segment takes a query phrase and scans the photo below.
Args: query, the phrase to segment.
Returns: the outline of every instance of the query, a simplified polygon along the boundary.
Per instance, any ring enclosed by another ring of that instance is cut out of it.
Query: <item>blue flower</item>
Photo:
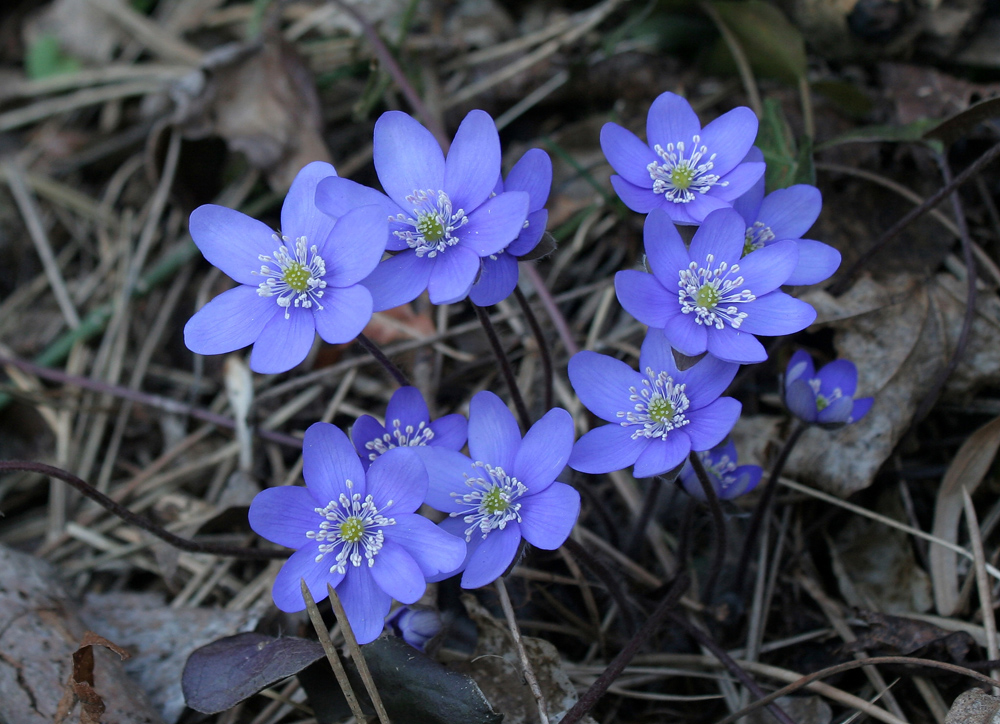
[[[453,570],[428,580],[439,580],[463,571],[461,586],[466,589],[484,586],[499,577],[511,564],[523,538],[540,549],[555,550],[565,542],[577,519],[580,507],[580,494],[568,485],[554,481],[565,466],[573,445],[574,427],[570,414],[561,408],[553,408],[531,427],[522,439],[516,421],[504,403],[494,393],[483,391],[474,396],[470,404],[469,425],[469,449],[471,458],[457,452],[442,450],[424,458],[429,476],[427,505],[450,515],[440,525],[442,529],[463,537],[468,544],[468,553],[464,561]]]
[[[639,359],[640,373],[615,358],[589,351],[578,352],[569,362],[569,377],[579,399],[595,415],[611,424],[592,429],[578,440],[568,461],[571,468],[586,473],[607,473],[634,465],[634,476],[640,478],[663,474],[681,465],[691,450],[702,451],[712,449],[729,433],[739,416],[742,406],[736,399],[720,396],[735,376],[738,366],[707,356],[683,372],[677,368],[668,341],[660,330],[650,329],[643,343]]]
[[[387,221],[379,206],[359,206],[336,221],[316,209],[313,201],[319,180],[336,175],[332,165],[316,161],[304,167],[295,178],[282,206],[280,233],[235,210],[215,205],[201,205],[190,216],[190,234],[206,259],[241,285],[212,299],[187,322],[184,329],[185,344],[193,352],[206,355],[227,353],[254,344],[249,366],[259,373],[281,373],[304,361],[317,333],[329,343],[345,343],[355,338],[372,317],[372,294],[358,283],[374,270],[384,250]]]
[[[351,431],[351,438],[366,469],[379,456],[392,449],[399,447],[416,448],[426,446],[437,447],[458,451],[465,445],[467,437],[467,421],[463,415],[453,413],[431,422],[429,410],[419,390],[413,387],[401,387],[393,393],[386,410],[386,426],[381,424],[373,417],[364,414],[358,418]]]
[[[784,335],[802,330],[814,321],[817,312],[809,305],[778,290],[798,263],[798,248],[794,241],[781,241],[765,247],[742,259],[746,226],[738,213],[731,209],[720,209],[709,214],[695,233],[689,251],[666,213],[655,209],[647,216],[644,229],[644,245],[651,274],[635,270],[618,271],[614,279],[619,302],[635,318],[653,328],[662,329],[672,347],[689,356],[696,356],[706,351],[722,360],[737,363],[763,362],[767,357],[765,349],[754,335]]]
[[[798,263],[785,283],[791,285],[807,285],[826,281],[837,269],[842,261],[840,252],[823,242],[799,238],[808,231],[818,218],[822,205],[822,195],[815,186],[800,184],[777,190],[765,196],[765,184],[763,176],[748,192],[732,203],[734,208],[739,212],[746,224],[744,255],[782,240],[794,240],[799,250]],[[763,153],[755,147],[750,150],[745,161],[763,161]]]
[[[717,496],[725,500],[732,499],[750,492],[756,487],[762,476],[762,470],[759,466],[751,465],[737,466],[737,452],[734,444],[730,442],[707,451],[697,453],[705,468]],[[706,497],[701,484],[690,462],[686,462],[681,471],[680,481],[685,491],[694,497],[704,501]]]
[[[427,473],[417,454],[401,448],[376,459],[366,472],[346,435],[333,425],[318,422],[307,429],[303,443],[303,472],[306,488],[290,486],[265,489],[255,497],[248,512],[251,528],[265,539],[296,550],[279,571],[272,588],[273,601],[282,611],[293,612],[305,609],[299,580],[304,579],[315,601],[327,597],[327,583],[336,589],[359,643],[368,643],[380,635],[393,598],[407,604],[416,602],[424,593],[427,578],[456,568],[465,557],[466,543],[413,512],[423,503],[427,488]]]
[[[374,160],[376,171],[387,196],[345,179],[327,178],[317,189],[316,204],[326,213],[336,218],[356,207],[379,202],[390,222],[386,250],[402,252],[382,262],[363,283],[372,292],[375,312],[408,303],[427,288],[432,304],[447,304],[465,299],[480,270],[482,259],[505,249],[520,233],[529,211],[529,193],[512,191],[492,196],[500,171],[501,158],[499,137],[493,120],[485,111],[473,110],[462,121],[446,158],[431,133],[407,114],[397,111],[385,112],[376,123],[374,133]]]
[[[440,614],[432,609],[405,605],[399,607],[390,614],[384,623],[391,628],[394,634],[402,638],[410,645],[418,650],[423,651],[426,644],[442,630],[442,624]]]
[[[613,169],[620,175],[610,177],[613,187],[626,206],[639,213],[647,213],[657,208],[664,209],[674,222],[683,225],[700,224],[711,211],[732,206],[733,201],[745,193],[764,174],[765,164],[743,160],[753,143],[758,129],[758,120],[749,108],[739,107],[724,114],[702,129],[698,118],[688,102],[680,96],[667,92],[656,98],[650,107],[647,118],[647,144],[618,124],[608,123],[601,129],[600,141],[602,149]]]
[[[831,428],[835,428],[858,421],[870,410],[875,400],[871,397],[855,399],[858,375],[856,366],[848,360],[834,360],[816,372],[812,358],[806,351],[800,350],[793,355],[786,369],[784,381],[784,400],[790,412],[804,422]]]
[[[503,250],[482,259],[482,267],[480,275],[470,291],[469,296],[473,303],[479,306],[491,306],[508,297],[517,285],[518,277],[518,258],[532,251],[538,244],[546,228],[548,213],[544,208],[549,195],[552,179],[552,164],[548,155],[540,149],[531,149],[513,166],[505,181],[499,180],[494,191],[498,195],[506,191],[523,191],[529,194],[528,216],[524,227],[516,239]]]

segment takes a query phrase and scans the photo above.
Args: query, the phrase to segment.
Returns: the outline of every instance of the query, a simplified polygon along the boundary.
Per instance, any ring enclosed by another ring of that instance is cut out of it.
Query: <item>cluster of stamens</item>
[[[405,242],[410,248],[414,249],[418,257],[433,257],[459,242],[459,238],[453,235],[455,231],[468,223],[468,218],[463,209],[453,211],[451,199],[444,191],[435,192],[430,190],[416,190],[410,195],[406,197],[406,201],[413,206],[415,217],[407,217],[402,213],[389,217],[389,220],[413,226],[413,230],[393,231],[394,235]]]
[[[473,465],[484,470],[485,477],[471,477],[466,475],[466,485],[470,488],[470,492],[463,494],[451,493],[451,496],[468,505],[468,509],[450,514],[451,517],[461,517],[469,526],[464,532],[467,543],[471,540],[474,531],[478,528],[484,540],[493,529],[504,529],[511,520],[521,521],[520,510],[522,504],[516,501],[526,493],[528,488],[514,477],[509,475],[500,467],[476,461]]]
[[[429,445],[434,436],[434,431],[422,420],[417,427],[410,425],[403,427],[400,420],[396,419],[391,421],[392,431],[387,430],[382,436],[365,443],[365,448],[371,451],[367,457],[372,461],[389,450],[399,447],[412,447]]]
[[[639,426],[631,435],[632,440],[642,437],[666,440],[670,431],[690,423],[685,414],[690,405],[689,399],[685,393],[686,384],[676,384],[668,372],[664,371],[656,373],[649,366],[645,370],[646,378],[642,380],[641,387],[631,386],[629,400],[635,403],[632,411],[618,411],[617,417],[624,418],[620,425],[624,427]]]
[[[727,321],[733,329],[738,329],[748,314],[739,310],[733,303],[753,302],[756,298],[749,289],[740,290],[745,280],[741,275],[730,279],[731,274],[738,274],[740,268],[738,264],[729,265],[725,260],[713,269],[714,255],[708,253],[704,268],[692,260],[688,268],[679,271],[679,302],[683,313],[687,314],[694,313],[698,324],[713,326],[717,329],[723,329]]]
[[[745,242],[742,257],[767,245],[766,243],[775,239],[775,235],[771,228],[760,221],[756,221],[753,225],[747,228],[745,234]]]
[[[728,454],[724,454],[713,464],[708,452],[699,452],[698,454],[708,473],[713,476],[719,481],[720,487],[724,490],[730,487],[738,481],[737,477],[731,474],[737,469],[736,461],[731,459]]]
[[[822,383],[820,379],[816,378],[812,378],[807,381],[816,398],[816,407],[818,411],[822,411],[828,407],[833,402],[843,396],[842,390],[838,387],[834,389],[828,397],[820,394],[820,391]]]
[[[653,182],[653,192],[658,195],[664,195],[666,199],[675,203],[688,203],[695,199],[694,192],[704,194],[713,186],[727,186],[728,182],[720,181],[721,176],[709,172],[714,168],[715,153],[702,162],[708,150],[701,142],[700,135],[694,135],[692,141],[692,150],[689,157],[685,158],[685,142],[668,143],[665,150],[659,143],[652,148],[664,163],[650,162],[647,166],[647,170]]]
[[[306,536],[319,542],[319,555],[314,559],[318,564],[327,554],[338,551],[329,572],[345,573],[348,563],[358,568],[365,559],[369,567],[373,566],[375,557],[384,545],[384,534],[381,527],[395,525],[395,520],[381,515],[370,494],[362,500],[360,493],[353,493],[349,496],[342,493],[337,501],[331,501],[323,508],[314,509],[323,519],[318,530],[306,532]],[[353,484],[349,479],[346,483],[349,490],[353,489]],[[390,499],[384,508],[393,504]]]
[[[285,309],[284,318],[289,319],[289,308],[293,306],[309,309],[315,305],[319,310],[324,308],[318,301],[324,294],[323,290],[328,284],[322,279],[326,274],[325,262],[317,253],[317,246],[307,247],[306,237],[297,237],[294,247],[294,258],[289,252],[287,244],[291,239],[275,234],[271,237],[280,244],[278,250],[271,255],[259,255],[259,261],[277,265],[277,269],[273,269],[266,264],[252,274],[268,277],[258,285],[258,295],[262,297],[271,297],[277,295],[277,305]]]

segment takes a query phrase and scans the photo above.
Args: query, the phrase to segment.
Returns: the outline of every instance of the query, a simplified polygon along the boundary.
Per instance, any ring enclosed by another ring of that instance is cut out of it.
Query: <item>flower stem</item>
[[[632,533],[625,549],[626,554],[633,557],[638,553],[641,542],[644,537],[646,529],[653,514],[663,483],[663,476],[653,476],[650,481],[638,516],[635,521]]]
[[[515,286],[514,295],[535,338],[538,347],[543,369],[544,387],[544,405],[546,410],[553,408],[553,381],[554,373],[551,353],[543,331],[528,301],[519,287]]]
[[[573,336],[566,319],[537,269],[531,264],[522,265],[526,275],[533,285],[537,295],[556,329],[566,349],[567,353],[571,356],[580,351]]]
[[[726,548],[726,538],[725,523],[722,509],[719,499],[706,470],[698,454],[692,451],[688,457],[704,492],[713,518],[714,538],[714,553],[711,567],[705,581],[703,590],[702,601],[707,604],[711,602],[715,586],[724,563]]]
[[[376,360],[380,363],[383,367],[395,380],[401,386],[409,386],[410,382],[403,372],[385,355],[379,347],[362,333],[358,333],[357,342]]]
[[[755,541],[760,529],[763,519],[769,512],[775,491],[777,487],[777,482],[794,447],[807,428],[805,423],[798,421],[785,443],[776,460],[753,513],[747,530],[737,571],[736,591],[743,591],[743,585],[749,566],[749,562],[755,548]]]
[[[177,536],[154,523],[145,517],[132,512],[85,481],[64,470],[38,462],[12,460],[14,461],[0,461],[0,472],[9,471],[22,471],[36,473],[61,480],[75,488],[83,494],[123,520],[148,532],[180,550],[253,560],[285,559],[289,554],[285,551],[259,549],[197,542]]]
[[[472,305],[487,336],[499,364],[508,387],[522,426],[525,431],[531,426],[531,418],[519,389],[516,378],[506,353],[486,310],[476,304]]]
[[[650,640],[670,613],[688,587],[690,581],[687,575],[682,573],[675,578],[666,594],[653,613],[591,686],[561,720],[561,724],[576,724],[591,710],[634,657],[642,645]]]

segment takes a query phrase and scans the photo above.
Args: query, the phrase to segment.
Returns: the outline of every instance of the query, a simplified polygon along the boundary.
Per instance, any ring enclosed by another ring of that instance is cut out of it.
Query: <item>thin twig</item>
[[[377,345],[362,333],[359,333],[356,340],[374,359],[380,363],[383,367],[395,380],[401,386],[408,386],[411,384],[406,376],[383,352]]]
[[[328,583],[327,586],[329,598],[336,617],[341,626],[345,641],[375,709],[381,724],[392,724],[386,711],[374,681],[368,668],[367,663],[354,634],[341,601],[333,586]]]
[[[702,600],[707,606],[711,602],[715,586],[724,563],[726,550],[726,537],[724,516],[718,496],[698,453],[692,451],[689,456],[689,460],[698,478],[704,492],[713,518],[714,536],[714,553],[711,567],[705,581],[702,594]]]
[[[546,410],[553,408],[553,382],[554,374],[552,358],[547,339],[527,299],[519,287],[515,286],[514,295],[535,338],[538,347],[543,369],[544,391],[544,406]]]
[[[611,572],[594,555],[578,542],[572,538],[568,538],[562,546],[586,567],[603,583],[606,590],[617,605],[626,625],[626,630],[634,630],[634,619],[632,613],[633,608],[626,599],[622,589],[621,581],[615,578]]]
[[[518,653],[524,677],[536,701],[539,715],[540,724],[549,724],[546,703],[524,646],[513,608],[505,585],[502,578],[496,578],[495,585],[502,608]]]
[[[992,660],[1000,659],[1000,649],[998,649],[996,623],[992,601],[991,590],[985,567],[985,556],[980,528],[973,503],[967,488],[963,485],[962,492],[966,521],[969,531],[970,541],[975,559],[975,572],[977,588],[986,636],[988,657]],[[1000,678],[1000,671],[993,669],[989,674],[995,679]],[[1000,695],[1000,691],[995,685],[993,691],[994,696]]]
[[[485,332],[499,364],[508,387],[522,426],[526,432],[531,425],[531,417],[526,406],[517,383],[516,376],[494,326],[486,310],[477,305],[473,304],[477,317]]]
[[[522,267],[533,286],[539,299],[556,329],[568,354],[571,356],[577,353],[580,349],[575,340],[564,315],[559,308],[555,299],[549,290],[540,274],[534,266],[526,263]]]

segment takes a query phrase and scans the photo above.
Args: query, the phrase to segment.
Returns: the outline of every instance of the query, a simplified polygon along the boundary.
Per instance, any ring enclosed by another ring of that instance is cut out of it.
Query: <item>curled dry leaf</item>
[[[72,655],[73,669],[64,694],[60,702],[54,721],[59,724],[66,719],[77,701],[81,704],[80,724],[100,724],[106,709],[104,700],[94,687],[95,683],[94,671],[95,665],[94,646],[101,646],[114,652],[123,660],[130,658],[129,653],[118,645],[88,630],[84,635],[77,650]]]

